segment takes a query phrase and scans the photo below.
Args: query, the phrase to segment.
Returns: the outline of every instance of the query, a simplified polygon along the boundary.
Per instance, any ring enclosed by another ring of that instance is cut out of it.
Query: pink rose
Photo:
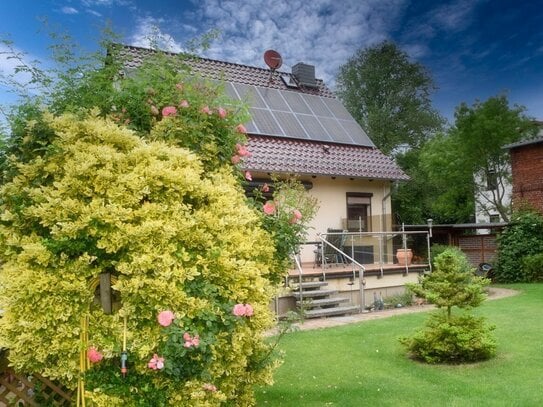
[[[275,213],[276,209],[274,202],[270,201],[267,201],[263,206],[263,210],[266,215],[272,215]]]
[[[162,357],[160,357],[156,354],[154,354],[150,361],[148,363],[148,368],[155,370],[160,370],[164,368],[164,358]]]
[[[173,106],[167,106],[162,109],[162,114],[164,117],[171,116],[175,116],[177,113],[177,109]]]
[[[236,304],[233,308],[233,314],[240,317],[243,316],[249,317],[253,315],[254,311],[252,306],[249,304]]]
[[[252,176],[250,172],[251,171],[245,171],[245,179],[249,181],[252,181]]]
[[[232,155],[231,161],[234,165],[238,164],[241,160],[241,157],[238,155],[234,155],[233,157]]]
[[[157,318],[160,325],[164,327],[166,327],[170,325],[175,318],[174,312],[167,310],[159,313]]]
[[[206,383],[202,385],[202,389],[208,391],[212,392],[216,392],[217,391],[217,387],[215,385],[208,383]]]
[[[211,109],[206,105],[207,106],[202,107],[201,112],[205,114],[211,115],[212,113]]]
[[[268,184],[267,183],[263,183],[265,184],[261,187],[262,192],[269,192],[270,189]]]
[[[235,129],[238,133],[246,134],[247,132],[247,130],[243,124],[238,124]]]
[[[184,341],[184,347],[186,348],[195,347],[199,345],[199,335],[195,335],[193,338],[188,332],[185,332],[183,336]]]
[[[182,100],[179,105],[180,107],[184,108],[188,108],[189,106],[189,102],[186,100]]]
[[[244,304],[235,304],[233,308],[233,314],[236,316],[245,316],[246,308]]]
[[[251,154],[247,149],[245,145],[242,145],[238,143],[237,145],[236,143],[236,150],[239,156],[244,157],[250,157],[251,155]]]
[[[290,218],[290,223],[293,224],[297,223],[302,217],[302,215],[300,211],[296,209],[296,210],[293,211],[293,215],[291,219]]]
[[[246,317],[250,317],[253,316],[254,311],[252,306],[249,304],[245,304],[245,315]]]
[[[224,108],[220,107],[219,107],[217,111],[218,116],[222,119],[226,118],[227,114],[227,112]]]
[[[90,347],[87,351],[87,357],[91,363],[97,363],[101,361],[103,357],[103,355],[94,347]]]

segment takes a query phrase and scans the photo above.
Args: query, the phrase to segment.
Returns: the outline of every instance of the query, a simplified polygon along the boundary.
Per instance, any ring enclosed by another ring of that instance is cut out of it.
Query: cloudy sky
[[[448,119],[452,121],[455,107],[462,102],[472,103],[506,91],[511,102],[524,105],[531,116],[543,121],[543,0],[272,0],[29,0],[22,2],[0,1],[0,38],[12,40],[17,51],[25,53],[27,59],[40,59],[47,67],[50,42],[42,21],[44,17],[55,32],[66,31],[87,50],[96,50],[101,28],[109,21],[124,43],[148,47],[150,38],[160,38],[162,47],[181,52],[188,41],[213,30],[218,30],[219,36],[202,56],[264,67],[262,55],[266,49],[276,49],[283,57],[283,70],[287,71],[299,61],[315,65],[317,75],[334,88],[337,71],[357,50],[385,40],[395,41],[412,59],[425,65],[430,71],[438,88],[433,98],[435,107]],[[15,61],[6,59],[0,53],[0,70],[8,73]],[[11,102],[12,98],[0,87],[0,103]]]

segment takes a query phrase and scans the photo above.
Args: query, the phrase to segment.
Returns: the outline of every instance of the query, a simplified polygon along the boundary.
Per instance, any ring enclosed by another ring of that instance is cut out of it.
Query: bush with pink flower
[[[0,276],[0,304],[5,312],[0,320],[0,342],[10,347],[10,362],[19,370],[38,373],[76,389],[81,354],[92,363],[84,375],[87,397],[95,406],[254,405],[253,387],[269,382],[276,362],[270,356],[272,348],[262,334],[276,322],[269,306],[277,282],[285,275],[291,254],[303,238],[305,223],[311,216],[315,203],[303,199],[303,191],[274,183],[273,211],[263,211],[264,199],[247,200],[242,187],[253,177],[240,166],[251,154],[246,137],[247,109],[227,100],[221,88],[183,73],[181,57],[170,59],[159,53],[111,87],[111,78],[117,77],[120,66],[113,64],[81,76],[81,87],[69,88],[53,97],[50,114],[40,109],[17,119],[30,125],[16,127],[13,139],[28,141],[16,145],[8,141],[4,150],[12,157],[0,190],[2,272]],[[112,276],[114,297],[113,314],[105,314],[99,305],[98,290],[88,288],[104,273]],[[88,320],[88,345],[81,342],[81,320]],[[124,376],[120,364],[127,361],[128,373]]]

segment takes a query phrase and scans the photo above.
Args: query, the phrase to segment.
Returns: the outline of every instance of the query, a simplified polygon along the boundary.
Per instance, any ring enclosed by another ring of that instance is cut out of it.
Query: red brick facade
[[[510,149],[512,171],[513,187],[513,205],[515,209],[527,204],[543,214],[543,138],[530,143],[516,146]]]

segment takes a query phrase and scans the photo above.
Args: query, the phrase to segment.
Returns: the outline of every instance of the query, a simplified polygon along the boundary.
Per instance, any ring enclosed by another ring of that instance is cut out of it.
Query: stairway
[[[328,283],[324,281],[303,281],[301,284],[301,291],[299,283],[292,285],[293,293],[297,300],[296,303],[298,310],[302,313],[304,318],[318,318],[343,315],[354,313],[359,311],[359,307],[355,305],[347,305],[350,299],[337,296],[333,296],[338,292],[334,290],[327,289]]]

